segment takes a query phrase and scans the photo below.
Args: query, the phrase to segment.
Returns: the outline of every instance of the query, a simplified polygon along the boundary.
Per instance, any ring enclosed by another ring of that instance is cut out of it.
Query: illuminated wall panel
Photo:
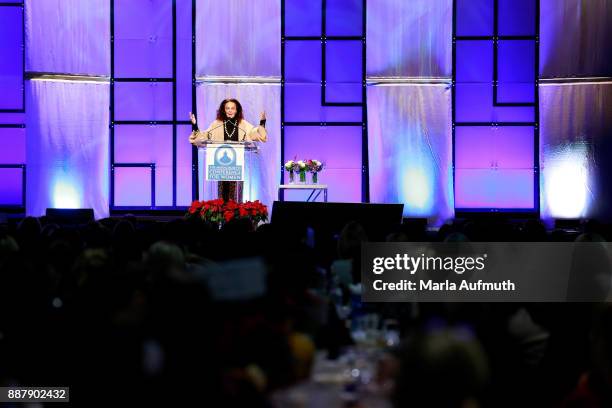
[[[367,166],[367,131],[365,109],[365,0],[321,0],[317,1],[283,0],[282,33],[282,114],[281,122],[282,144],[282,160],[296,159],[317,159],[325,162],[325,169],[321,174],[320,182],[328,184],[330,201],[356,202],[369,200]],[[300,194],[293,194],[285,199],[294,199]]]
[[[454,9],[453,62],[453,123],[455,211],[460,212],[466,211],[539,212],[539,168],[538,95],[537,88],[539,0],[455,0]]]

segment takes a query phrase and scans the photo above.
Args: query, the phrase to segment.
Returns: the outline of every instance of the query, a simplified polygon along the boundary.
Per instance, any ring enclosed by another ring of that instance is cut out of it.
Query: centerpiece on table
[[[289,183],[292,184],[295,182],[295,173],[299,173],[299,183],[306,183],[306,173],[309,172],[312,174],[312,183],[317,185],[318,181],[318,174],[323,168],[323,163],[319,161],[314,159],[302,160],[294,160],[296,159],[287,161],[284,165],[284,169],[289,172]]]
[[[292,184],[295,182],[295,172],[299,171],[299,166],[297,162],[293,160],[288,160],[284,165],[284,169],[289,172],[289,183]]]
[[[314,184],[318,184],[318,174],[323,168],[323,163],[317,160],[313,159],[310,159],[306,161],[306,165],[308,172],[310,172],[312,176],[312,183]]]

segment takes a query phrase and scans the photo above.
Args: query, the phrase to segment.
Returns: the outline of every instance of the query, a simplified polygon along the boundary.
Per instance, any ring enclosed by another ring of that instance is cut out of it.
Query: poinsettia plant
[[[187,218],[198,217],[207,222],[222,224],[230,221],[234,219],[247,218],[256,223],[263,221],[267,221],[268,215],[268,211],[266,206],[257,200],[253,202],[249,201],[242,203],[238,203],[232,200],[225,201],[221,198],[217,199],[204,201],[194,201],[191,205],[186,215]]]

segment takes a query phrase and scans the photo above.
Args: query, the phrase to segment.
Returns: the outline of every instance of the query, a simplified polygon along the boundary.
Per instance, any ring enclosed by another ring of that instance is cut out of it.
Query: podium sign
[[[245,167],[245,146],[238,144],[220,144],[218,145],[209,145],[206,151],[206,181],[244,181]]]
[[[259,157],[259,148],[257,144],[250,141],[243,141],[239,142],[229,141],[220,142],[212,141],[207,141],[198,146],[198,199],[204,201],[219,198],[219,183],[225,181],[243,181],[243,200],[253,200],[252,179],[254,168],[260,168],[258,163]]]

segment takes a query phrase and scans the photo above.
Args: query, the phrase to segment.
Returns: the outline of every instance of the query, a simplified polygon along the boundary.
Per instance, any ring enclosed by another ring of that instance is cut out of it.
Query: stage
[[[555,219],[612,219],[608,182],[609,135],[612,130],[612,95],[609,10],[604,2],[521,0],[515,8],[509,0],[482,1],[475,5],[462,0],[369,2],[353,0],[315,2],[267,0],[247,5],[235,0],[222,5],[200,0],[152,1],[97,0],[90,2],[44,0],[2,3],[4,69],[0,105],[0,209],[37,217],[49,208],[93,208],[96,219],[133,211],[156,213],[187,208],[195,200],[214,198],[201,196],[196,149],[187,141],[192,129],[188,112],[194,112],[203,131],[214,119],[220,100],[236,97],[244,107],[245,119],[257,126],[260,111],[267,112],[268,141],[262,144],[245,181],[245,200],[260,200],[270,208],[289,176],[281,167],[289,160],[316,159],[324,164],[318,181],[327,186],[328,202],[403,204],[403,217],[427,218],[430,229],[472,213],[538,216],[551,229]],[[237,15],[236,26],[226,27],[220,23],[226,12]],[[283,199],[302,202],[307,197],[292,189]],[[263,21],[257,30],[248,27],[250,19]],[[209,33],[227,31],[222,42]]]

